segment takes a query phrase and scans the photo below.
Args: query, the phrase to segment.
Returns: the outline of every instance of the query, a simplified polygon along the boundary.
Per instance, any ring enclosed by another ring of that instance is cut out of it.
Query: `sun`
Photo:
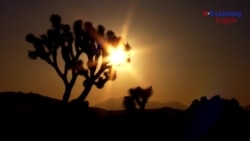
[[[108,59],[109,63],[110,64],[115,66],[119,66],[125,63],[126,63],[126,62],[128,58],[128,53],[125,51],[123,46],[121,45],[116,46],[118,47],[114,47],[110,46],[108,47],[109,55]]]

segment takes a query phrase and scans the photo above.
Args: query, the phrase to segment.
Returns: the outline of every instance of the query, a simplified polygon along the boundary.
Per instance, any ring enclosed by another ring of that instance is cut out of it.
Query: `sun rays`
[[[127,57],[129,57],[127,52],[125,51],[121,45],[118,45],[118,47],[108,47],[108,51],[110,55],[108,56],[108,60],[111,65],[115,66],[119,66],[125,63],[126,63],[127,59],[130,59]]]

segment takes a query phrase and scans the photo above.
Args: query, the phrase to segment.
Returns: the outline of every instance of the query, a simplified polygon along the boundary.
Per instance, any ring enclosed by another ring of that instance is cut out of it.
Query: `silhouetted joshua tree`
[[[26,41],[33,44],[34,50],[28,50],[28,56],[32,59],[36,59],[39,57],[53,67],[57,73],[64,83],[65,89],[63,96],[63,102],[68,103],[69,98],[73,87],[75,83],[78,76],[83,76],[85,79],[83,83],[84,88],[81,94],[75,101],[79,102],[83,102],[89,93],[94,84],[97,88],[103,88],[105,84],[108,80],[115,80],[116,76],[116,72],[112,63],[109,57],[112,52],[109,51],[110,48],[116,49],[118,45],[122,45],[123,50],[128,53],[131,48],[129,44],[122,42],[121,37],[117,37],[114,32],[110,30],[106,32],[104,26],[100,25],[95,29],[91,22],[84,22],[81,20],[76,20],[73,25],[73,31],[71,31],[70,26],[66,24],[61,24],[61,18],[59,15],[51,14],[50,20],[52,25],[51,29],[47,30],[47,33],[37,37],[33,34],[28,34],[26,37]],[[64,67],[60,67],[58,64],[60,56],[64,63]],[[81,60],[80,56],[86,54],[88,60]],[[130,62],[129,56],[125,59]],[[59,55],[59,51],[61,51],[61,55]]]
[[[136,111],[136,104],[133,98],[134,97],[129,96],[125,96],[123,101],[123,105],[126,110],[130,113],[131,113]]]
[[[134,88],[130,88],[129,91],[129,96],[125,96],[123,102],[123,104],[126,110],[130,112],[136,110],[136,103],[139,107],[140,111],[144,111],[145,110],[145,106],[148,101],[149,97],[151,97],[153,93],[152,86],[146,88],[142,88],[138,86],[139,87]]]

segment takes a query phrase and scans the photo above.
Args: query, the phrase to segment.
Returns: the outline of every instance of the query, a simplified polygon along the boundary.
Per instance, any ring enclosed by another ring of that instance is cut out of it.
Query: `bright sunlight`
[[[123,45],[120,44],[118,47],[115,47],[109,46],[108,49],[110,55],[109,55],[108,59],[111,65],[119,66],[123,64],[128,61],[129,57],[129,56],[128,52],[126,52],[123,46]]]

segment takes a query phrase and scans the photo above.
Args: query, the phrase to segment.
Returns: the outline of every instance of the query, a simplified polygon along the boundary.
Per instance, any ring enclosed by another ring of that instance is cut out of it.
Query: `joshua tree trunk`
[[[140,112],[144,112],[145,110],[145,104],[141,103],[140,106]]]
[[[71,92],[71,91],[73,87],[73,86],[68,85],[66,86],[65,87],[65,91],[63,95],[63,103],[66,103],[64,104],[68,103]]]
[[[81,94],[81,95],[75,100],[79,102],[83,102],[85,100],[89,93],[93,85],[93,82],[88,82],[90,83],[86,84],[84,89]]]
[[[65,75],[61,77],[64,83],[65,87],[65,91],[63,95],[63,103],[67,104],[69,100],[72,89],[73,88],[77,78],[77,74],[76,73],[72,73],[73,76],[70,82],[67,81],[66,76],[67,75]],[[66,72],[65,74],[67,74]]]

